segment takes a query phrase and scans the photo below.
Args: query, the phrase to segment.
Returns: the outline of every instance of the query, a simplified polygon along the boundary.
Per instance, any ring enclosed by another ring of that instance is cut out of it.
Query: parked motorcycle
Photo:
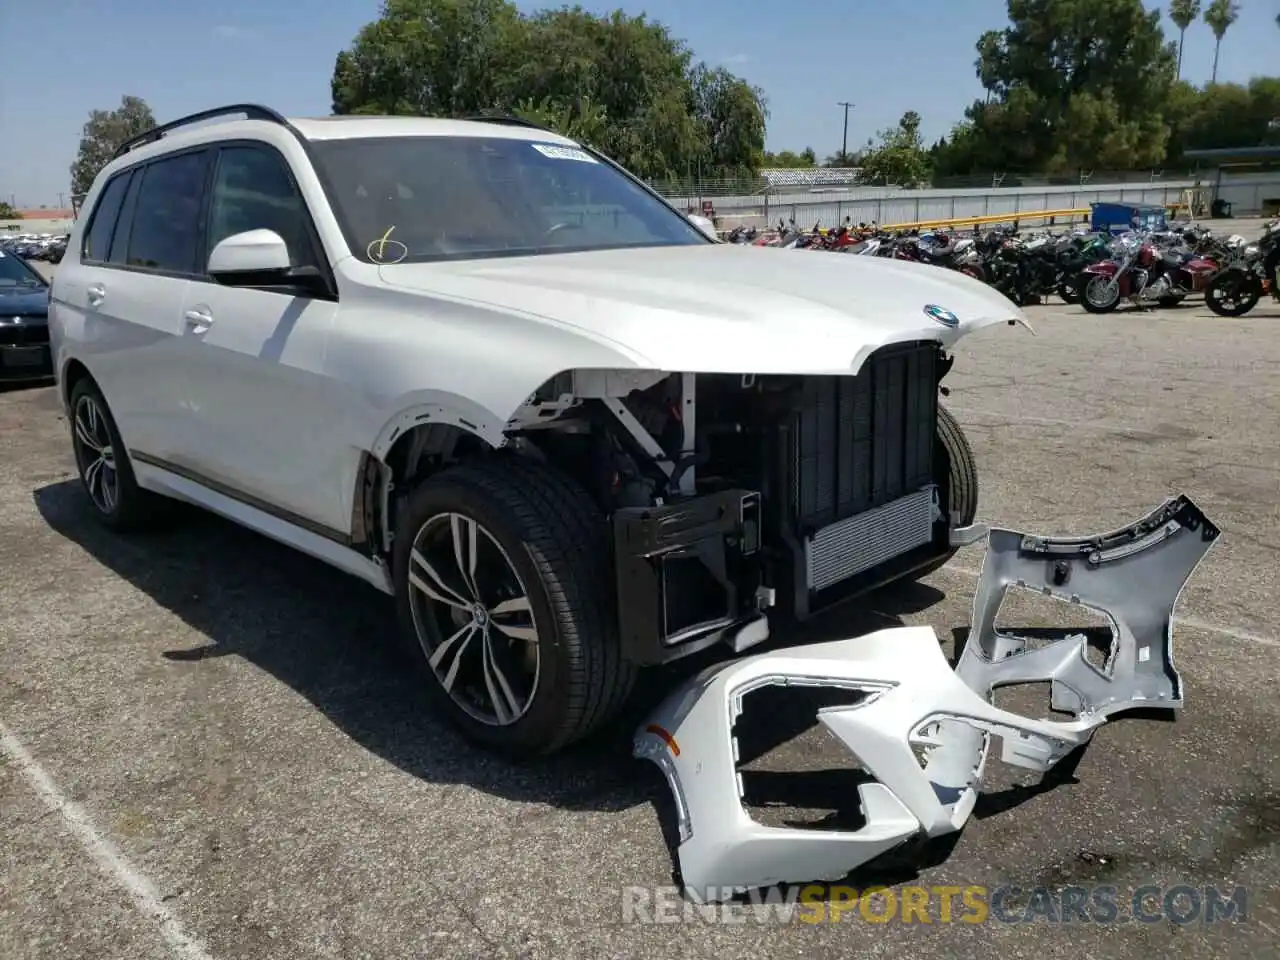
[[[1251,311],[1267,293],[1280,303],[1280,218],[1266,225],[1258,244],[1245,247],[1239,258],[1232,261],[1209,282],[1205,291],[1206,306],[1215,314],[1225,317],[1240,317]]]
[[[1217,262],[1175,250],[1165,250],[1158,247],[1149,235],[1126,235],[1115,240],[1116,257],[1085,267],[1078,284],[1081,291],[1081,304],[1089,313],[1102,314],[1111,312],[1125,299],[1141,306],[1156,304],[1163,307],[1177,306],[1191,292],[1206,290],[1210,280],[1220,269]]]

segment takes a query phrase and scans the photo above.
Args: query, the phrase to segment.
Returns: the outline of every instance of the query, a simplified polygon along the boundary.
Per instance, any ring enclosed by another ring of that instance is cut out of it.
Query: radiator
[[[824,527],[805,540],[805,552],[807,583],[811,590],[820,590],[878,565],[929,542],[933,535],[933,525],[939,509],[936,486],[931,484],[916,492],[883,505]]]
[[[873,353],[856,377],[823,376],[806,378],[792,431],[788,482],[792,516],[806,534],[894,502],[935,481],[933,465],[937,405],[936,344],[898,344]]]

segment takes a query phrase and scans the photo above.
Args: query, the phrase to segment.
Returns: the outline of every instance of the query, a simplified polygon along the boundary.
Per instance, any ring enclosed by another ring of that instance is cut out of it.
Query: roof
[[[488,123],[481,121],[415,117],[371,116],[336,116],[319,118],[290,118],[289,122],[308,140],[325,140],[386,137],[438,136],[453,137],[484,137],[556,143],[570,145],[575,142],[558,134],[536,127],[504,123]]]
[[[1193,160],[1222,161],[1233,160],[1241,161],[1259,160],[1280,160],[1280,145],[1260,145],[1253,147],[1221,148],[1184,151],[1184,156]]]

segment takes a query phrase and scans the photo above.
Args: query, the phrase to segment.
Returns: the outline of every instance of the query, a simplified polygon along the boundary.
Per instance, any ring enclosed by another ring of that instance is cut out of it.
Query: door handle
[[[90,305],[97,306],[101,304],[104,300],[106,295],[106,291],[104,286],[100,284],[93,284],[87,288],[87,295]]]
[[[213,317],[209,312],[201,309],[189,309],[184,312],[184,320],[186,325],[193,333],[201,334],[207,331],[213,323]]]

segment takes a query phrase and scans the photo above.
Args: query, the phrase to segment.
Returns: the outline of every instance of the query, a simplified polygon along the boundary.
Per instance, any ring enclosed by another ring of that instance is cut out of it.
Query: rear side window
[[[113,232],[115,228],[132,171],[127,171],[113,177],[105,186],[94,211],[83,241],[82,260],[90,262],[105,262],[108,257]]]
[[[123,265],[127,264],[127,255],[138,196],[143,179],[140,171],[131,180],[123,201],[118,225],[112,238],[108,261],[112,264]]]
[[[160,159],[149,164],[144,169],[131,228],[126,262],[128,266],[185,274],[197,273],[197,261],[202,247],[201,210],[208,156],[207,150]]]

